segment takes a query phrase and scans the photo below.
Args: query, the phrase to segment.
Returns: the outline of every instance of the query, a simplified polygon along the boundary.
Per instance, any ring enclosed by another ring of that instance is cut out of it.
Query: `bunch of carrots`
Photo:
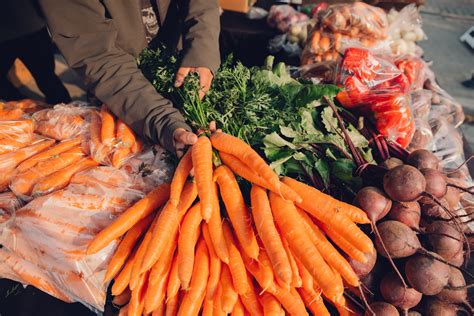
[[[247,315],[308,315],[307,308],[315,315],[329,315],[324,299],[335,306],[341,315],[351,314],[343,295],[345,286],[359,286],[359,279],[347,261],[347,257],[363,262],[367,260],[365,254],[374,252],[373,243],[356,225],[370,223],[363,210],[337,200],[291,178],[280,179],[257,153],[243,141],[225,133],[215,132],[210,137],[202,136],[181,159],[170,184],[164,184],[156,188],[123,213],[109,226],[96,235],[86,251],[90,254],[96,253],[117,239],[121,240],[108,266],[104,281],[114,280],[112,288],[115,303],[122,306],[120,315],[199,315]],[[250,206],[246,205],[243,195],[236,179],[236,174],[251,183]],[[346,253],[341,254],[333,244]]]
[[[120,168],[132,154],[134,154],[140,151],[142,146],[140,141],[135,136],[132,130],[124,123],[120,120],[116,120],[112,113],[107,109],[106,105],[103,105],[100,112],[100,116],[94,112],[91,118],[90,131],[91,144],[90,149],[91,155],[93,159],[101,163],[109,163],[116,168]]]

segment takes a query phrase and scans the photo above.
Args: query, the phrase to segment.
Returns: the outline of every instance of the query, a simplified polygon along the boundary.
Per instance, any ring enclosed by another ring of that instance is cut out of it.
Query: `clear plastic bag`
[[[310,18],[308,16],[302,13],[297,11],[292,7],[288,5],[273,5],[270,9],[267,19],[267,23],[272,27],[276,28],[280,31],[284,33],[288,32],[291,26],[304,21],[306,21]]]
[[[426,35],[422,29],[422,19],[415,4],[406,5],[401,11],[396,11],[395,9],[391,9],[387,16],[389,23],[388,33],[391,41],[392,53],[396,55],[403,55],[408,54],[410,55],[421,56],[420,51],[417,49],[416,42],[426,39]]]
[[[32,120],[28,119],[22,119],[18,120],[10,120],[0,121],[0,155],[15,151],[30,144],[34,138],[34,124]]]
[[[424,69],[425,71],[425,64],[423,60],[419,57],[412,56],[408,55],[401,56],[397,56],[395,59],[395,64],[400,71],[406,76],[410,84],[412,90],[418,90],[423,89],[425,78]]]
[[[87,130],[88,124],[87,117],[91,114],[92,109],[88,107],[82,107],[71,104],[59,104],[53,107],[55,108],[41,110],[33,114],[32,117],[35,122],[35,131],[41,135],[61,141],[79,136],[82,133]]]
[[[433,135],[433,141],[431,149],[439,158],[443,167],[447,167],[450,165],[455,165],[463,161],[464,157],[463,141],[461,133],[444,117],[437,114],[433,110],[430,114],[430,119],[429,121]]]
[[[85,251],[89,243],[97,233],[110,224],[112,220],[139,199],[143,197],[145,192],[136,189],[139,179],[123,170],[110,167],[97,167],[75,175],[67,188],[35,199],[17,211],[14,220],[4,227],[0,234],[0,243],[6,248],[1,255],[15,274],[13,278],[25,284],[31,284],[60,299],[70,302],[79,301],[94,310],[102,311],[105,303],[107,284],[103,284],[103,279],[109,258],[117,245],[113,243],[95,255],[86,255]],[[0,277],[12,277],[10,272]],[[31,278],[24,274],[29,273]]]

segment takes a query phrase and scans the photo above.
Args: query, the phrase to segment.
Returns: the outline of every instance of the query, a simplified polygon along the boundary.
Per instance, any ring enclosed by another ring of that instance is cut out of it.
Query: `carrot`
[[[200,207],[201,203],[199,202],[189,210],[185,217],[184,217],[178,241],[178,254],[177,258],[178,262],[178,275],[180,280],[181,286],[184,290],[188,290],[194,268],[195,251],[195,247],[200,235],[200,228],[202,220]]]
[[[112,279],[118,273],[129,256],[132,252],[137,242],[140,238],[146,231],[150,225],[154,218],[154,214],[150,214],[145,218],[140,221],[131,228],[125,235],[114,254],[110,260],[107,269],[104,279],[104,283],[105,283]]]
[[[156,316],[164,316],[165,314],[165,304],[164,299],[157,308],[150,314],[147,315]]]
[[[154,285],[162,281],[163,277],[170,274],[170,272],[174,260],[174,256],[177,245],[177,238],[175,238],[170,241],[160,257],[160,258],[154,265],[151,270],[150,279],[150,285]]]
[[[318,251],[316,247],[311,241],[308,233],[304,230],[305,224],[304,220],[300,217],[293,203],[284,200],[275,194],[270,193],[270,200],[272,211],[276,221],[282,232],[284,237],[288,242],[291,249],[311,274],[327,295],[337,297],[341,297],[344,291],[334,284],[332,269],[326,263]]]
[[[0,120],[5,121],[12,120],[16,120],[20,118],[24,113],[22,109],[1,109],[0,112]]]
[[[77,173],[88,169],[93,167],[98,166],[98,163],[92,159],[88,158],[82,158],[78,163],[70,165],[47,176],[39,180],[34,186],[32,190],[32,195],[35,196],[43,195],[65,188],[70,182],[73,176]]]
[[[119,119],[117,120],[116,133],[116,137],[120,146],[127,148],[131,148],[134,144],[136,140],[134,133],[124,122]]]
[[[346,240],[342,237],[330,227],[326,225],[322,224],[319,226],[322,227],[324,232],[328,235],[335,244],[351,258],[360,262],[365,263],[367,262],[367,256],[362,252],[356,248]]]
[[[281,189],[280,182],[277,175],[273,171],[257,153],[247,144],[243,141],[231,135],[220,132],[216,132],[211,135],[211,140],[213,147],[222,152],[230,154],[234,156],[240,160],[252,170],[264,178],[268,182],[271,187],[271,190],[280,193]]]
[[[318,228],[304,211],[298,208],[297,208],[299,215],[303,219],[305,227],[304,229],[308,232],[309,237],[326,262],[332,267],[351,285],[356,287],[359,286],[359,280],[356,274],[350,265],[347,261],[339,252],[325,237]]]
[[[140,139],[136,139],[134,144],[132,145],[131,150],[132,153],[137,153],[141,151],[142,149],[142,145],[143,147],[142,141]]]
[[[303,288],[299,288],[298,291],[306,306],[313,314],[313,315],[330,316],[330,314],[325,305],[321,296],[313,291],[312,292],[308,292]]]
[[[24,136],[33,134],[35,125],[31,119],[25,119],[23,120],[0,121],[0,138],[16,139]]]
[[[151,233],[156,225],[157,217],[155,217],[150,227],[144,236],[140,244],[138,245],[137,252],[131,272],[130,282],[129,286],[132,291],[135,290],[139,283],[140,278],[144,273],[149,272],[148,270],[141,274],[140,268],[146,254],[146,250],[150,242],[151,238]]]
[[[350,218],[346,215],[347,213],[341,211],[347,204],[338,201],[320,192],[314,188],[292,179],[286,177],[282,180],[302,196],[303,202],[297,205],[325,224],[331,227],[343,237],[356,247],[365,252],[371,252],[373,249],[373,245],[369,237],[364,234]]]
[[[204,301],[201,316],[213,316],[214,310],[214,304],[213,300],[212,300],[205,298]]]
[[[194,168],[194,174],[200,200],[202,217],[207,223],[211,216],[213,207],[212,182],[213,173],[212,152],[212,147],[211,143],[207,137],[203,136],[198,138],[198,141],[192,147],[192,164]]]
[[[292,273],[290,263],[288,257],[285,252],[280,236],[276,228],[266,191],[261,187],[254,185],[251,190],[251,197],[252,213],[257,231],[261,239],[266,250],[276,275],[286,284],[291,284]]]
[[[221,274],[222,267],[222,263],[216,253],[212,244],[211,238],[209,234],[209,228],[205,222],[202,227],[202,233],[207,246],[209,251],[210,261],[210,274],[207,287],[206,294],[206,299],[212,300],[216,289],[219,283]]]
[[[250,291],[250,285],[247,280],[246,274],[246,270],[244,262],[238,249],[235,243],[235,241],[230,228],[228,224],[224,222],[223,225],[224,234],[226,241],[227,246],[229,250],[229,262],[228,266],[230,270],[232,277],[234,287],[239,295],[243,295]]]
[[[188,182],[184,187],[177,207],[173,206],[168,200],[168,202],[163,209],[158,218],[157,223],[152,233],[152,237],[142,264],[141,273],[142,273],[150,269],[156,262],[169,242],[171,241],[178,232],[180,223],[186,212],[197,197],[197,192],[196,185],[192,182]]]
[[[192,150],[188,150],[183,156],[178,164],[174,173],[172,181],[170,187],[170,198],[169,200],[171,204],[176,207],[178,205],[179,201],[182,191],[190,172],[192,168],[192,156],[191,154]]]
[[[167,287],[167,294],[168,299],[179,296],[178,295],[178,294],[180,287],[180,283],[178,275],[178,271],[177,256],[174,256],[172,261],[170,273],[169,280]]]
[[[212,188],[210,188],[214,190],[213,195],[213,201],[214,205],[212,214],[208,224],[205,226],[208,228],[209,234],[212,244],[217,256],[226,264],[229,262],[229,255],[225,240],[223,233],[222,225],[222,221],[220,211],[219,199],[217,191],[217,186],[215,183]]]
[[[223,289],[220,283],[215,292],[215,294],[212,301],[213,301],[213,315],[218,316],[225,316],[228,314],[224,312],[222,308],[223,296],[222,298],[223,293]]]
[[[190,290],[186,292],[184,296],[178,312],[178,316],[187,315],[198,315],[200,309],[204,300],[208,277],[209,277],[209,257],[207,247],[203,239],[201,239],[198,244],[196,254],[196,263],[193,268]]]
[[[291,315],[308,315],[304,303],[295,288],[291,287],[290,291],[284,290],[286,289],[281,288],[276,291],[274,295],[277,299],[283,306],[287,312]]]
[[[231,170],[225,166],[219,166],[214,173],[214,177],[219,186],[220,192],[230,219],[238,240],[243,249],[250,258],[255,259],[258,259],[259,248],[251,224],[251,219],[246,205],[236,179]]]
[[[223,163],[227,166],[235,173],[241,177],[254,184],[267,189],[271,190],[271,186],[259,175],[254,172],[247,166],[241,161],[234,156],[223,152],[219,153],[221,159]],[[288,200],[302,202],[301,197],[293,190],[286,185],[280,182],[281,190],[282,197]],[[278,194],[280,192],[273,192]]]
[[[249,285],[249,292],[248,290],[246,294],[240,295],[242,302],[248,312],[252,315],[258,316],[259,315],[263,316],[263,309],[258,299],[258,295],[257,294],[251,278],[247,273],[246,278],[246,279]]]
[[[110,113],[105,104],[103,104],[101,108],[100,115],[101,113],[101,143],[107,146],[109,146],[113,143],[115,135],[115,124],[113,115]]]
[[[119,168],[123,166],[124,162],[125,163],[131,152],[130,148],[124,147],[117,147],[113,153],[112,158],[112,166],[116,167],[114,168]]]
[[[17,151],[4,154],[0,156],[0,169],[1,173],[11,170],[15,169],[20,163],[29,158],[39,153],[45,149],[51,146],[56,141],[49,139],[41,139],[41,140],[30,145],[26,147],[21,148]]]
[[[107,150],[102,143],[101,139],[101,135],[102,125],[101,118],[95,111],[91,114],[90,131],[90,138],[91,146],[90,144],[91,157],[98,162],[101,163],[103,162],[107,154]]]
[[[125,233],[134,225],[139,221],[144,218],[165,203],[169,196],[169,184],[165,183],[159,186],[150,192],[142,199],[137,202],[118,217],[114,222],[99,233],[96,236],[89,245],[87,249],[87,254],[92,254],[97,252],[106,247],[111,242]]]
[[[16,194],[20,196],[30,196],[34,186],[40,179],[66,167],[80,160],[84,155],[80,147],[75,147],[71,149],[47,160],[39,162],[37,165],[32,168],[21,173],[14,177],[10,186],[11,190]]]
[[[128,316],[129,304],[126,305],[120,308],[118,316]]]
[[[31,144],[32,139],[29,137],[25,138],[21,138],[15,139],[4,138],[0,139],[0,155],[12,152]]]
[[[295,259],[291,251],[288,243],[286,239],[282,237],[282,241],[285,252],[289,260],[291,269],[292,271],[292,280],[290,285],[294,287],[301,287],[302,285],[302,279],[299,273],[298,267]]]
[[[222,288],[221,305],[222,310],[227,314],[231,313],[238,300],[238,294],[234,288],[231,273],[227,265],[223,265],[221,274],[220,279]]]
[[[130,280],[131,272],[136,255],[136,250],[134,250],[127,260],[126,264],[125,265],[121,271],[114,279],[114,283],[111,290],[112,294],[112,295],[116,296],[120,294],[124,291],[125,291],[129,284]]]
[[[122,293],[118,295],[113,298],[112,303],[117,306],[123,306],[127,304],[130,300],[131,296],[131,292],[129,288],[127,287]]]
[[[150,277],[146,294],[145,295],[145,302],[144,313],[147,314],[159,309],[161,305],[164,305],[165,301],[165,297],[167,285],[169,278],[169,271],[172,266],[168,266],[167,271],[161,274],[158,282],[152,283],[151,275]],[[150,273],[150,275],[154,273],[153,270]]]
[[[275,291],[274,276],[272,268],[271,263],[264,249],[261,249],[258,260],[254,260],[249,257],[243,252],[241,251],[242,256],[245,266],[248,271],[255,279],[261,287],[263,292],[267,291],[271,292]]]
[[[177,315],[178,310],[179,306],[179,297],[180,296],[176,295],[172,297],[168,297],[166,300],[165,313],[166,316],[173,316]]]
[[[231,313],[232,316],[244,316],[246,311],[245,310],[245,309],[240,298],[238,298],[233,310]]]
[[[366,213],[358,207],[345,203],[319,191],[315,188],[288,177],[284,177],[282,181],[295,191],[299,193],[303,200],[302,202],[297,204],[308,212],[335,214],[341,213],[349,217],[354,222],[360,224],[369,224],[370,221]],[[308,206],[308,211],[303,206],[303,205]],[[319,209],[319,212],[316,212],[315,209]]]
[[[141,316],[144,308],[144,302],[145,294],[147,290],[148,286],[148,278],[149,274],[148,272],[141,275],[138,281],[136,288],[131,290],[131,297],[129,305],[128,316]]]
[[[81,137],[77,137],[72,139],[61,142],[50,148],[22,162],[17,168],[18,172],[23,172],[35,166],[38,162],[46,160],[56,155],[60,154],[64,152],[80,145],[81,143]]]
[[[308,291],[314,290],[314,285],[313,278],[309,272],[304,266],[299,259],[294,260],[296,261],[298,268],[300,276],[301,274],[302,282],[302,288],[303,288]]]
[[[277,299],[272,295],[268,293],[263,293],[260,300],[263,307],[264,316],[265,315],[274,315],[276,316],[281,315],[285,315],[285,313],[281,305]]]

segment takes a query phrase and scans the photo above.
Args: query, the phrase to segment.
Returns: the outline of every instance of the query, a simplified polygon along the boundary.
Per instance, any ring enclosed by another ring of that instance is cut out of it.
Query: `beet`
[[[416,253],[416,251],[422,247],[415,233],[406,225],[400,222],[388,220],[377,225],[378,230],[380,234],[381,239],[385,245],[385,250],[378,237],[376,240],[376,245],[377,251],[383,256],[387,258],[389,254],[393,258],[403,258],[408,257]]]
[[[405,265],[405,271],[409,284],[415,289],[425,295],[435,295],[441,292],[448,283],[450,270],[449,266],[430,257],[423,255],[417,255],[409,258]]]
[[[447,260],[450,260],[460,253],[463,253],[463,236],[453,225],[448,222],[444,221],[435,221],[430,224],[426,229],[426,233],[428,233],[428,239],[433,251],[435,252]]]
[[[426,203],[422,204],[421,209],[423,217],[424,216],[433,218],[444,219],[450,219],[453,217],[443,208],[448,208],[449,210],[449,205],[446,199],[443,198],[438,201],[442,204],[440,205],[438,204],[433,201]]]
[[[394,202],[390,211],[388,214],[389,219],[398,221],[403,223],[415,231],[419,231],[419,227],[421,216],[421,211],[420,206],[418,202]]]
[[[457,267],[461,267],[465,260],[465,255],[464,251],[458,252],[455,256],[448,260],[450,263]]]
[[[414,167],[406,165],[402,165],[389,170],[385,175],[383,179],[383,186],[385,191],[390,198],[399,202],[406,202],[418,200],[424,192],[426,187],[426,180],[422,173]]]
[[[390,303],[397,307],[406,312],[411,308],[415,307],[421,301],[422,297],[421,293],[412,288],[405,288],[397,276],[393,273],[388,273],[382,280],[380,284],[380,291],[382,295],[386,302]]]
[[[385,217],[385,216],[391,208],[392,202],[382,191],[375,187],[368,186],[361,189],[357,194],[354,200],[354,203],[367,213],[370,220],[374,223]]]
[[[366,311],[364,315],[367,316],[373,316],[375,312],[375,316],[398,316],[400,315],[397,309],[392,305],[388,303],[384,302],[374,302],[370,304],[370,308],[372,309],[373,313],[372,313],[368,310]]]
[[[439,199],[444,197],[447,191],[447,183],[445,175],[440,171],[435,169],[425,168],[420,170],[425,178],[426,182],[425,192]],[[419,200],[423,203],[431,202],[432,198],[428,197],[423,197]]]
[[[447,302],[442,301],[434,298],[430,298],[426,300],[425,305],[424,303],[425,309],[423,315],[428,316],[456,316],[459,308],[456,306]]]
[[[366,259],[367,257],[367,262],[363,263],[359,261],[349,258],[347,259],[352,268],[356,274],[360,277],[361,277],[365,276],[371,272],[374,267],[377,260],[377,254],[375,251],[372,253],[365,253]]]
[[[381,166],[386,168],[390,170],[391,169],[398,166],[403,165],[403,161],[395,157],[390,157],[392,158],[387,159],[381,163]]]
[[[461,192],[457,189],[453,187],[448,185],[447,187],[447,191],[444,198],[445,198],[451,210],[452,209],[456,209],[459,205],[459,204],[461,197]],[[448,179],[448,184],[452,183],[454,184],[458,184],[456,180],[457,179]]]
[[[422,316],[422,314],[416,311],[410,311],[406,314],[409,316]]]
[[[449,276],[448,285],[441,292],[436,295],[438,299],[452,303],[463,304],[469,305],[467,297],[467,288],[459,289],[452,289],[450,288],[462,287],[466,286],[466,282],[462,273],[458,270],[454,268],[450,268],[450,272]]]
[[[439,167],[439,160],[431,151],[424,149],[419,149],[414,151],[408,156],[407,160],[407,164],[419,169],[427,168],[438,169]]]

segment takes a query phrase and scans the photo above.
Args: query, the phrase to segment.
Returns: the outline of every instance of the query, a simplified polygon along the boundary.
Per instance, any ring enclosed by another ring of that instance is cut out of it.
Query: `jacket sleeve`
[[[215,74],[220,64],[219,40],[220,28],[220,18],[218,0],[189,0],[189,6],[185,22],[184,48],[185,52],[182,64],[183,67],[204,67],[209,68]]]
[[[40,0],[40,4],[46,17],[53,40],[61,51],[69,65],[79,73],[84,80],[87,87],[119,117],[136,132],[154,142],[159,143],[170,151],[174,151],[173,131],[179,127],[190,130],[178,110],[174,108],[171,102],[158,93],[147,79],[143,75],[137,65],[134,57],[116,45],[118,32],[112,19],[106,17],[105,9],[99,0]]]

